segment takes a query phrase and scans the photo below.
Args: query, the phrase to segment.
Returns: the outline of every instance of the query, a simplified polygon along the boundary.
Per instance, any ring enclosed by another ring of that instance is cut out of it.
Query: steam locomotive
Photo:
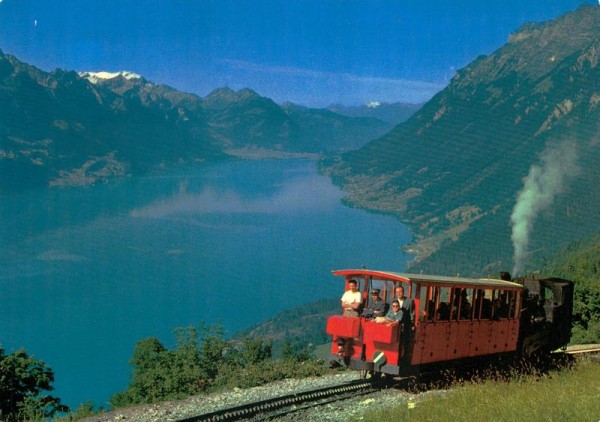
[[[360,305],[344,314],[330,316],[327,320],[326,332],[332,336],[331,362],[368,373],[398,377],[414,375],[428,368],[446,364],[502,355],[531,357],[536,354],[545,354],[566,346],[571,336],[574,285],[571,281],[558,278],[521,278],[512,280],[508,273],[502,273],[498,279],[480,279],[399,273],[363,269],[336,270],[332,273],[345,279],[346,291],[354,290],[353,295],[360,295]],[[397,321],[382,315],[376,317],[369,311],[376,301],[388,308],[395,301],[401,305],[402,317]],[[403,290],[405,297],[394,297]]]

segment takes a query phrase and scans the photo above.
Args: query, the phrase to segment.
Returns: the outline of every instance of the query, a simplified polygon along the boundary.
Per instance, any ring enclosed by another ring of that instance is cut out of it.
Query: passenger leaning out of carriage
[[[363,311],[362,316],[368,318],[374,318],[384,316],[386,315],[388,308],[387,303],[380,298],[380,289],[373,289],[371,292],[371,297],[365,310]]]
[[[386,324],[388,326],[392,326],[401,323],[404,317],[404,309],[400,305],[399,301],[394,299],[392,302],[391,307],[388,313],[384,316],[375,318],[375,322],[380,323]]]
[[[358,290],[358,284],[356,280],[353,279],[348,282],[350,288],[343,295],[341,299],[341,304],[344,317],[345,316],[358,317],[362,302],[362,298],[361,294]]]

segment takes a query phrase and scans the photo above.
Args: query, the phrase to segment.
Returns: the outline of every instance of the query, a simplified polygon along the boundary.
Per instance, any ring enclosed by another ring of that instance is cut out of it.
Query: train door
[[[494,291],[493,289],[477,288],[475,291],[475,296],[473,304],[474,308],[473,313],[473,320],[470,350],[470,355],[474,356],[492,353],[491,338],[493,335],[493,326],[492,322]]]
[[[450,316],[448,350],[447,359],[457,359],[469,356],[473,325],[471,318],[472,314],[472,309],[471,302],[474,289],[462,287],[454,287],[452,290],[452,300]]]
[[[440,361],[445,359],[449,344],[449,309],[450,287],[427,285],[427,293],[421,294],[427,301],[423,308],[427,318],[421,318],[421,324],[418,329],[419,363],[426,363]],[[425,285],[420,288],[425,289]]]

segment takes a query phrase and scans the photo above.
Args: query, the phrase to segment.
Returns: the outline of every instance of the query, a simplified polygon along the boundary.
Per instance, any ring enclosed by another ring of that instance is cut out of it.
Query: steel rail
[[[294,393],[222,409],[181,419],[177,422],[198,422],[231,421],[249,420],[258,421],[274,419],[292,413],[308,409],[315,406],[322,405],[380,391],[381,385],[371,380],[358,380],[347,383]],[[600,352],[600,344],[584,345],[571,346],[565,350],[556,350],[554,354],[582,355]]]
[[[353,396],[367,394],[377,391],[370,381],[359,380],[348,383],[290,394],[227,408],[178,420],[178,422],[206,422],[221,421],[258,420],[267,420],[312,407],[316,405],[321,405],[345,399]]]
[[[571,354],[569,355],[585,354],[596,353],[600,352],[600,344],[591,344],[587,345],[580,345],[570,346],[562,353]]]

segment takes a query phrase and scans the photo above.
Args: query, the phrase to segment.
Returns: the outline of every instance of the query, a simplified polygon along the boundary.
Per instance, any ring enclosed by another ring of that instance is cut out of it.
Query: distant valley
[[[120,74],[108,79],[64,70],[47,73],[0,51],[0,192],[17,192],[23,189],[88,184],[117,177],[130,176],[184,163],[218,161],[234,157],[255,158],[302,156],[323,157],[320,168],[347,192],[346,204],[395,215],[410,226],[416,241],[405,249],[416,256],[410,270],[448,274],[479,275],[504,270],[531,271],[555,251],[573,241],[597,232],[600,224],[599,166],[600,146],[600,7],[586,5],[551,22],[525,25],[512,34],[505,45],[489,56],[481,56],[457,73],[447,87],[424,105],[370,103],[362,107],[331,106],[327,109],[313,109],[289,103],[280,105],[250,90],[217,89],[204,98],[145,80],[140,75]]]
[[[62,186],[84,185],[113,178],[140,174],[167,166],[184,163],[222,160],[237,156],[254,158],[314,155],[353,150],[386,133],[397,123],[415,111],[417,107],[398,105],[391,118],[399,121],[391,122],[389,106],[383,108],[387,120],[380,119],[374,113],[345,115],[325,109],[313,109],[291,104],[279,105],[249,89],[237,91],[226,88],[217,89],[204,98],[149,81],[136,74],[123,72],[111,74],[55,70],[49,74],[0,51],[0,170],[3,174],[0,192],[17,192],[23,189]]]

